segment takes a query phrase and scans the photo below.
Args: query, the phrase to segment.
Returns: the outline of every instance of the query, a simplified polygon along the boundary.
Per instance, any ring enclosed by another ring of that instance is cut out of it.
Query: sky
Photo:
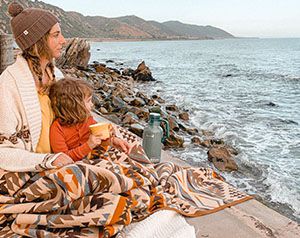
[[[200,25],[209,25],[218,27],[238,37],[260,37],[264,38],[289,37],[300,37],[300,0],[108,0],[42,0],[42,1],[59,7],[66,11],[75,11],[87,16],[93,16],[116,17],[130,15],[135,15],[146,20],[154,20],[160,22],[172,20],[177,20],[184,23]]]

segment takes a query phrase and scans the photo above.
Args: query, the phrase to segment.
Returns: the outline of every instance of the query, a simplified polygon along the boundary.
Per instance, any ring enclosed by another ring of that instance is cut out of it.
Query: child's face
[[[93,106],[92,100],[92,96],[85,98],[84,102],[86,107],[89,112],[91,112],[94,105]]]

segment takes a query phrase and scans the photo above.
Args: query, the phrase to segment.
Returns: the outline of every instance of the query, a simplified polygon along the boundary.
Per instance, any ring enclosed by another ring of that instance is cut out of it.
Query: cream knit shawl
[[[23,57],[19,55],[15,63],[7,68],[0,76],[0,169],[11,171],[38,171],[49,168],[53,168],[51,162],[55,159],[49,154],[39,154],[34,152],[38,142],[41,130],[41,110],[35,85],[33,76],[28,66],[27,62]],[[62,78],[62,73],[56,69],[55,75]]]

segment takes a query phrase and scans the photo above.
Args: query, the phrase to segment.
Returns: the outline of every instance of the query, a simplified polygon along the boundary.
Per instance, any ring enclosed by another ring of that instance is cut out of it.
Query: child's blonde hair
[[[60,121],[60,125],[72,125],[84,122],[90,115],[90,113],[86,107],[84,100],[89,97],[93,95],[93,89],[91,85],[86,81],[74,78],[67,77],[63,79],[59,80],[52,85],[49,91],[49,96],[51,101],[51,105],[53,109],[55,115]]]

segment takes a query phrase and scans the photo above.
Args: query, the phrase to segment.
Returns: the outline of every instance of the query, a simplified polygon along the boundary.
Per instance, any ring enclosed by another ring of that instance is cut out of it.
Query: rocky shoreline
[[[216,168],[221,171],[228,171],[237,170],[238,166],[234,160],[234,156],[238,154],[237,150],[229,145],[221,139],[217,138],[212,131],[199,130],[198,128],[192,127],[189,121],[189,115],[188,110],[183,109],[174,104],[170,104],[165,101],[159,93],[155,94],[150,94],[137,88],[137,84],[142,84],[148,81],[155,81],[149,68],[142,61],[135,70],[130,68],[123,68],[122,63],[116,63],[108,59],[105,63],[95,62],[88,64],[90,56],[90,47],[87,41],[83,39],[74,38],[69,41],[62,56],[57,62],[58,67],[62,70],[65,75],[86,80],[93,85],[95,92],[93,99],[95,105],[95,109],[105,118],[123,127],[127,128],[132,132],[141,137],[143,132],[143,128],[147,123],[149,117],[149,113],[153,112],[160,113],[163,119],[168,120],[170,127],[170,136],[164,144],[165,149],[174,148],[183,148],[186,144],[184,138],[189,138],[190,143],[198,146],[206,152],[208,156],[208,161],[213,163]],[[106,63],[115,64],[117,68],[107,67]]]

